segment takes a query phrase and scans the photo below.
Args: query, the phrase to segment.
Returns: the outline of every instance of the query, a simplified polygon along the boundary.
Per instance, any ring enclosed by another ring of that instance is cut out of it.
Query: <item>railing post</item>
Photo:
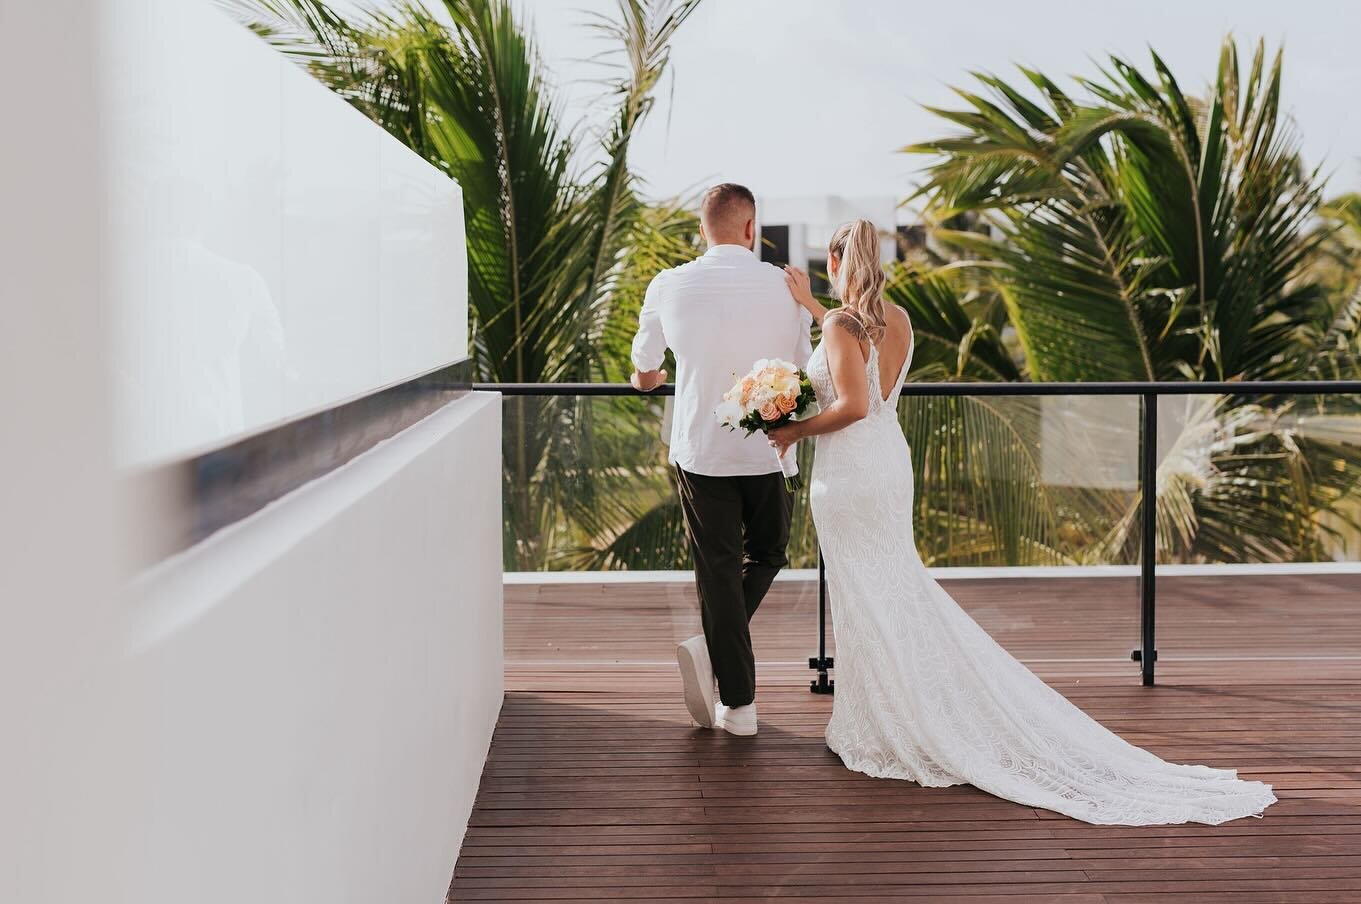
[[[834,690],[834,680],[829,680],[828,669],[833,668],[833,659],[826,656],[826,610],[827,602],[825,572],[825,563],[819,547],[818,557],[818,656],[809,659],[809,668],[817,671],[817,679],[809,683],[811,692],[817,694],[832,694]]]
[[[1154,390],[1141,393],[1142,411],[1142,428],[1140,448],[1141,535],[1140,620],[1140,647],[1131,654],[1132,659],[1140,663],[1142,685],[1154,686],[1157,655],[1155,636],[1156,592],[1156,490],[1158,395]]]

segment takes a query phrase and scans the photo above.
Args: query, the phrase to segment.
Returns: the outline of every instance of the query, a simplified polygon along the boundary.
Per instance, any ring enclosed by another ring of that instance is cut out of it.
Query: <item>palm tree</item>
[[[1260,43],[1245,76],[1232,39],[1223,45],[1215,84],[1206,100],[1185,94],[1164,62],[1153,54],[1151,76],[1117,57],[1095,79],[1078,79],[1079,95],[1066,92],[1041,72],[1022,68],[1022,85],[979,74],[980,92],[958,91],[967,109],[934,111],[962,129],[957,134],[904,149],[933,157],[921,192],[938,219],[971,211],[993,225],[995,236],[960,231],[946,237],[979,258],[976,265],[1000,298],[1023,351],[1025,374],[1035,380],[1303,379],[1323,373],[1355,377],[1361,320],[1309,276],[1326,234],[1314,225],[1320,202],[1319,178],[1301,163],[1293,128],[1279,113],[1281,58],[1269,62]],[[1361,421],[1351,403],[1334,404],[1331,415],[1304,401],[1226,396],[1191,402],[1181,416],[1180,435],[1158,470],[1158,544],[1165,558],[1279,560],[1322,555],[1327,537],[1318,517],[1361,481]],[[1097,544],[1103,555],[1119,557],[1132,551],[1133,502]]]
[[[1350,309],[1361,307],[1361,193],[1350,193],[1331,200],[1319,209],[1325,225],[1325,240],[1321,247],[1321,253],[1312,265],[1313,276],[1336,301],[1339,312],[1344,314]],[[1334,333],[1330,338],[1335,341],[1345,341],[1345,334]],[[1342,349],[1334,357],[1345,357]]]
[[[651,109],[653,93],[668,67],[670,40],[699,0],[619,0],[616,18],[595,20],[593,27],[615,46],[619,61],[606,92],[613,109],[610,127],[598,136],[583,128],[566,126],[531,38],[518,24],[508,0],[443,0],[444,22],[413,1],[390,12],[342,16],[318,0],[230,0],[229,5],[255,30],[461,184],[465,205],[474,358],[478,380],[497,382],[590,381],[606,374],[605,337],[621,294],[627,297],[627,255],[647,233],[654,210],[641,199],[628,159],[631,138]],[[629,429],[594,428],[599,406],[576,400],[518,399],[505,410],[505,547],[508,568],[542,568],[559,547],[620,530],[620,494],[601,484],[600,475],[655,482],[655,468],[646,463],[612,469],[602,442],[627,436]],[[634,433],[647,427],[639,405],[619,405],[611,412],[617,423],[637,422]]]
[[[1332,199],[1323,205],[1320,212],[1332,227],[1330,235],[1335,241],[1334,253],[1340,256],[1340,262],[1346,265],[1348,275],[1354,283],[1361,276],[1358,267],[1361,263],[1361,193],[1353,192]]]
[[[662,444],[666,402],[658,397],[601,399],[596,404],[613,414],[614,437],[605,443],[609,452],[596,449],[595,474],[601,497],[609,501],[590,515],[583,513],[577,520],[578,534],[561,542],[551,565],[577,570],[649,569],[685,569],[691,566],[679,501]],[[626,382],[631,371],[630,348],[647,286],[657,273],[702,254],[698,218],[691,203],[675,203],[648,209],[639,217],[612,289],[612,307],[599,345],[608,382]],[[668,353],[667,370],[675,374],[675,365]]]

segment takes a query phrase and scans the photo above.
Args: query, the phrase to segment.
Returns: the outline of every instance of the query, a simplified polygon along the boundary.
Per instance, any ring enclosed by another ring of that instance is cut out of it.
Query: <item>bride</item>
[[[1260,813],[1276,800],[1269,785],[1237,779],[1235,771],[1168,763],[1118,737],[1079,710],[1013,658],[964,612],[928,573],[915,548],[912,529],[913,479],[908,444],[896,415],[896,401],[913,355],[913,332],[905,311],[884,301],[878,235],[872,223],[858,219],[839,228],[829,246],[828,269],[842,306],[829,312],[813,298],[806,273],[788,267],[788,282],[796,300],[822,324],[823,338],[807,367],[822,413],[771,432],[770,441],[781,454],[801,438],[819,436],[810,489],[811,510],[825,559],[837,651],[837,692],[825,740],[848,768],[871,776],[907,780],[935,787],[968,783],[1002,798],[1098,824],[1149,825],[1194,822],[1213,824]]]

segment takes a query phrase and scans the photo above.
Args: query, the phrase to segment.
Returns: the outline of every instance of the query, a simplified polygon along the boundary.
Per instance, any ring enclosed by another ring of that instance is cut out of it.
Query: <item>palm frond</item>
[[[976,76],[991,99],[963,90],[964,109],[938,112],[957,132],[908,150],[934,155],[922,192],[939,216],[972,211],[992,217],[999,233],[950,237],[991,280],[1021,343],[1026,373],[1037,380],[1292,379],[1356,373],[1361,324],[1360,241],[1349,246],[1361,208],[1345,198],[1321,211],[1334,222],[1317,229],[1321,179],[1300,163],[1297,134],[1281,110],[1282,57],[1258,43],[1247,71],[1240,70],[1238,49],[1231,39],[1221,47],[1216,82],[1207,98],[1188,96],[1161,57],[1151,54],[1151,73],[1115,57],[1069,94],[1038,71],[1021,70],[1027,84],[1018,88],[992,76]],[[1174,425],[1174,445],[1159,468],[1158,544],[1164,558],[1225,560],[1234,555],[1267,561],[1320,553],[1325,515],[1338,511],[1341,487],[1354,485],[1358,473],[1350,445],[1339,449],[1336,421],[1331,444],[1303,439],[1297,424],[1283,419],[1289,400],[1206,399]],[[1137,504],[1132,498],[1095,541],[1098,557],[1128,557],[1137,542]],[[1330,267],[1320,281],[1317,261],[1326,257]]]
[[[893,267],[885,291],[886,298],[904,308],[910,316],[914,339],[913,372],[931,372],[935,378],[988,381],[1020,379],[1020,371],[1002,342],[999,326],[988,310],[971,311],[959,291],[956,277],[963,269],[947,267],[925,272]]]

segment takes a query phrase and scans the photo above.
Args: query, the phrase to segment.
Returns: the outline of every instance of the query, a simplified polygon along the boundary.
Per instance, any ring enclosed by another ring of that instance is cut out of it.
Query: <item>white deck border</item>
[[[930,569],[932,576],[939,580],[1061,578],[1122,577],[1138,578],[1139,566],[997,566],[993,567],[939,567]],[[1254,564],[1205,564],[1159,565],[1156,572],[1160,576],[1194,576],[1227,577],[1252,576],[1361,574],[1361,562],[1341,562]],[[569,584],[686,583],[694,581],[693,571],[560,571],[556,572],[506,572],[503,581],[506,585]],[[780,573],[776,581],[814,581],[817,575],[816,569],[789,569]]]

